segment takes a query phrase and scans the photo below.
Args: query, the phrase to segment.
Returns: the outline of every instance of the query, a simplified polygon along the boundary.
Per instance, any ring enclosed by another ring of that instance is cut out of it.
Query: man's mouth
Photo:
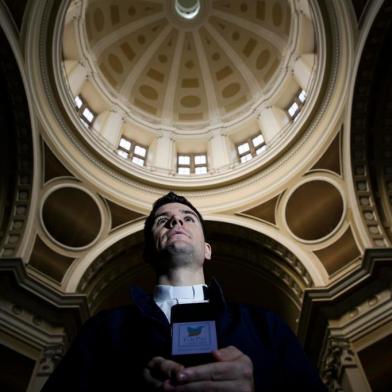
[[[169,238],[177,236],[184,236],[188,237],[188,236],[184,231],[176,230],[172,232],[168,235]]]

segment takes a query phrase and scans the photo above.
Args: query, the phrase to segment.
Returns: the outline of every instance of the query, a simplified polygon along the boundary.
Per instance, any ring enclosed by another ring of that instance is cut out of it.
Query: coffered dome
[[[77,0],[70,3],[64,20],[63,51],[62,55],[67,89],[82,122],[96,134],[91,143],[99,143],[118,153],[116,160],[120,157],[159,175],[175,177],[224,173],[255,158],[266,161],[277,153],[276,145],[285,146],[282,135],[287,135],[291,128],[290,139],[300,130],[300,126],[294,127],[294,120],[302,115],[311,95],[315,95],[318,66],[312,12],[306,0],[295,2],[287,0],[261,1],[198,0],[146,1],[105,0],[89,1]]]
[[[129,110],[137,117],[152,123],[161,123],[179,128],[202,127],[220,125],[257,104],[268,93],[268,89],[280,73],[279,66],[287,62],[291,19],[291,11],[287,1],[279,0],[272,2],[236,1],[200,1],[200,10],[192,19],[187,19],[176,10],[176,2],[126,1],[109,1],[89,2],[85,14],[85,23],[87,43],[85,57],[93,59],[92,66],[100,79],[125,110]]]

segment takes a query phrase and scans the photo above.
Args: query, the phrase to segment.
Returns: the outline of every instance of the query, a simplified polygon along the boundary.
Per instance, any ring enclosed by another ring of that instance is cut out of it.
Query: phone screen
[[[192,366],[213,361],[211,352],[218,349],[218,345],[216,329],[216,325],[213,308],[210,303],[195,303],[191,304],[180,304],[172,306],[171,315],[172,341],[172,359],[181,363],[185,366]]]

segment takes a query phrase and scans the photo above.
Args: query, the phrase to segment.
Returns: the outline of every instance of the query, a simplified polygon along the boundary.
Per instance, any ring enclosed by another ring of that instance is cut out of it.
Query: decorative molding
[[[43,349],[41,357],[38,364],[37,375],[39,377],[45,376],[49,376],[53,371],[64,355],[65,353],[65,348],[63,344],[55,344],[47,346]]]
[[[78,283],[77,292],[86,293],[87,288],[96,277],[102,270],[108,262],[120,254],[138,243],[142,243],[140,232],[133,235],[129,235],[122,239],[118,241],[102,252],[89,266]],[[133,237],[137,240],[131,240],[130,237]]]
[[[12,118],[13,122],[10,124],[2,124],[2,127],[12,135],[12,144],[4,147],[10,149],[13,142],[15,146],[15,151],[10,151],[15,157],[15,167],[8,167],[8,170],[15,171],[13,197],[12,204],[7,208],[10,212],[8,217],[9,221],[2,240],[0,244],[0,257],[11,257],[15,255],[21,242],[28,219],[30,202],[32,193],[33,181],[33,143],[32,138],[28,104],[22,78],[17,65],[17,59],[15,58],[5,37],[1,33],[0,42],[1,71],[7,82],[4,88],[4,94],[8,96],[9,104],[12,110],[9,114]],[[1,118],[2,122],[6,120]]]
[[[165,182],[164,187],[184,188],[189,186],[203,190],[203,194],[196,192],[194,197],[207,196],[214,196],[234,190],[242,189],[246,186],[255,186],[261,179],[274,173],[278,170],[292,170],[294,165],[288,163],[298,156],[299,150],[304,150],[306,143],[310,143],[311,136],[316,130],[321,133],[322,138],[315,137],[311,140],[319,146],[325,140],[330,138],[339,119],[339,111],[333,109],[337,100],[341,103],[345,96],[347,78],[342,76],[348,72],[350,66],[345,62],[339,64],[342,52],[351,53],[351,43],[353,36],[349,34],[343,34],[348,30],[347,9],[343,4],[335,6],[326,1],[322,11],[318,10],[314,11],[314,18],[319,24],[324,18],[329,29],[327,34],[322,28],[316,32],[318,48],[327,51],[324,36],[333,37],[327,44],[332,47],[330,55],[322,58],[323,65],[329,56],[332,63],[326,66],[322,73],[328,80],[322,85],[316,86],[324,93],[317,102],[321,105],[317,118],[312,118],[312,123],[307,125],[302,137],[296,141],[296,145],[286,154],[267,168],[267,163],[275,152],[275,146],[261,159],[257,159],[244,165],[239,165],[228,173],[221,173],[201,178],[187,178],[187,185],[178,177],[168,177],[169,182]],[[100,177],[89,172],[82,173],[98,184],[110,177],[111,183],[114,179],[119,181],[121,186],[116,189],[116,197],[124,201],[129,195],[125,196],[121,191],[122,186],[132,186],[135,191],[135,202],[143,206],[146,201],[139,198],[136,192],[147,192],[156,196],[161,191],[154,186],[158,183],[162,186],[162,173],[151,173],[141,168],[131,168],[112,153],[107,158],[118,166],[116,170],[106,164],[93,152],[82,145],[82,141],[70,130],[69,121],[57,109],[58,104],[52,93],[53,87],[49,79],[49,70],[46,65],[48,44],[47,40],[48,16],[54,17],[58,10],[49,10],[51,6],[56,7],[51,1],[39,6],[46,9],[40,27],[40,39],[39,46],[40,58],[39,69],[35,66],[34,73],[39,74],[43,84],[33,79],[31,88],[35,93],[40,107],[51,106],[51,114],[39,109],[48,137],[52,143],[57,145],[61,155],[69,159],[73,166],[77,165],[77,161],[64,146],[59,135],[54,135],[56,129],[73,147],[72,155],[81,153],[97,168],[106,175]],[[55,75],[56,82],[60,91],[60,95],[66,95],[65,88],[61,87],[60,75]],[[289,140],[294,139],[291,132],[287,132],[281,141],[284,145]],[[61,34],[62,30],[59,26],[53,34],[56,44]],[[328,121],[329,126],[328,133],[324,126],[322,132],[320,121]],[[56,65],[60,60],[60,53],[56,52],[54,57]],[[143,176],[144,182],[134,181],[138,176]],[[214,189],[206,189],[213,181],[215,185]],[[37,42],[32,42],[32,47],[37,47]],[[38,93],[40,89],[45,90],[45,94]],[[241,178],[239,182],[235,183],[235,178]],[[37,16],[43,9],[36,11]],[[296,126],[303,121],[298,120]],[[65,12],[62,8],[59,14]],[[317,149],[313,149],[315,155]],[[227,187],[223,186],[232,183]],[[34,32],[33,36],[38,34]],[[47,105],[50,100],[51,104]]]
[[[315,363],[320,363],[320,356],[324,340],[328,337],[329,333],[340,334],[351,341],[362,337],[392,319],[392,303],[390,294],[392,277],[392,249],[367,249],[361,266],[327,287],[309,289],[305,291],[304,300],[298,330],[298,335],[308,353]],[[361,307],[365,308],[362,314],[357,310]],[[381,299],[375,301],[376,297]]]
[[[371,106],[374,100],[378,97],[379,91],[374,91],[377,80],[382,76],[378,76],[380,61],[384,61],[383,51],[388,50],[384,48],[386,37],[391,28],[392,8],[390,2],[384,2],[377,14],[366,40],[358,70],[351,113],[351,157],[353,182],[359,211],[366,226],[368,235],[374,247],[387,247],[391,245],[391,240],[388,236],[380,215],[377,192],[374,186],[378,180],[372,172],[373,161],[369,162],[369,147],[375,141],[374,134],[375,130],[371,128],[376,124],[370,121],[374,111]],[[390,130],[387,125],[387,120],[390,115],[386,108],[385,114],[385,142],[382,147],[384,151],[377,151],[377,155],[385,155],[385,170],[381,176],[387,175],[384,180],[386,187],[392,189],[392,184],[387,174],[392,174],[392,169],[390,153],[386,148],[391,146],[391,142],[387,138],[387,127],[390,135]],[[385,83],[384,78],[381,83]]]
[[[274,283],[278,281],[281,286],[290,297],[298,309],[301,307],[304,289],[314,286],[314,282],[309,272],[298,257],[286,247],[269,236],[253,232],[249,234],[246,228],[226,223],[224,225],[227,229],[227,236],[233,230],[241,232],[241,244],[238,249],[247,249],[251,247],[254,251],[251,257],[243,259],[234,255],[229,259],[217,251],[216,254],[226,262],[231,264],[242,263],[243,267],[270,278]],[[78,283],[76,291],[87,295],[88,303],[92,313],[101,299],[102,293],[108,288],[109,284],[118,286],[123,280],[124,275],[129,276],[144,269],[149,269],[148,265],[141,261],[142,257],[141,251],[143,239],[142,232],[138,231],[119,240],[103,251],[91,262]],[[214,233],[222,233],[223,223],[206,221],[208,237],[211,242],[217,241],[215,246],[219,247],[219,238],[214,239]],[[135,247],[141,250],[137,260],[133,260],[130,254],[127,263],[113,265],[112,261],[124,252],[135,254]],[[265,257],[258,257],[258,255],[265,255]]]
[[[90,315],[87,305],[86,296],[82,295],[63,293],[35,279],[27,273],[27,268],[20,259],[0,259],[0,332],[6,343],[10,348],[23,353],[37,362],[30,380],[28,391],[40,391],[48,376],[53,370],[78,332],[82,324]]]
[[[64,293],[41,282],[29,275],[27,271],[28,267],[24,265],[21,259],[13,258],[15,259],[1,259],[0,266],[0,297],[4,300],[11,301],[14,305],[13,312],[16,316],[19,308],[32,313],[34,316],[34,324],[46,322],[55,325],[61,325],[69,336],[74,336],[81,325],[90,315],[87,305],[86,296],[82,294],[74,294]]]
[[[320,368],[320,372],[322,380],[327,387],[329,392],[344,392],[341,380],[346,367],[354,367],[356,366],[354,353],[349,342],[345,339],[330,336],[327,341],[327,345],[324,357],[322,360]]]
[[[387,287],[387,288],[375,294],[371,295],[363,301],[350,308],[342,315],[334,320],[330,320],[330,328],[336,330],[344,330],[346,335],[352,339],[356,339],[366,334],[370,330],[374,330],[376,325],[383,325],[390,317],[392,320],[392,292],[391,287]],[[371,321],[369,321],[369,315],[371,315]]]

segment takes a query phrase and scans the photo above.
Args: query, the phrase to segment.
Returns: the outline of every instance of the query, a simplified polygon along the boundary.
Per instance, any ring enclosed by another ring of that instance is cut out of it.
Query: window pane
[[[128,153],[124,152],[126,151],[121,150],[117,150],[117,153],[124,158],[128,158]]]
[[[264,152],[267,148],[267,147],[268,146],[264,145],[262,146],[256,150],[256,154],[258,155]]]
[[[76,96],[75,99],[75,103],[77,108],[80,109],[83,104],[83,102],[79,96]]]
[[[305,91],[303,90],[302,90],[298,97],[301,102],[304,102],[306,99],[307,95]]]
[[[131,147],[131,142],[126,139],[122,138],[121,137],[120,143],[119,145],[123,148],[129,151]]]
[[[136,144],[135,148],[134,153],[141,156],[145,157],[146,155],[146,149],[144,147],[138,146]]]
[[[298,112],[299,108],[298,104],[295,101],[290,107],[288,110],[290,116],[293,117],[294,117],[294,115]]]
[[[196,155],[194,159],[195,159],[195,164],[206,164],[206,155]]]
[[[251,159],[252,159],[252,155],[250,154],[249,154],[242,156],[240,159],[241,163],[248,161]]]
[[[181,164],[186,165],[190,165],[190,156],[183,155],[179,155],[178,158],[178,163]]]
[[[249,145],[248,143],[244,143],[238,146],[238,151],[241,155],[242,154],[246,152],[249,151]]]
[[[253,142],[254,147],[256,147],[263,143],[264,141],[263,136],[261,135],[259,135],[257,136],[252,139],[252,144]]]
[[[198,174],[206,174],[207,172],[207,168],[206,166],[202,166],[200,167],[196,167],[195,169],[195,173]]]
[[[178,174],[187,175],[191,174],[190,173],[190,168],[188,167],[179,167],[178,170]]]
[[[133,157],[132,159],[132,163],[133,162],[138,165],[143,166],[144,164],[144,160],[137,157]]]
[[[94,118],[94,116],[92,112],[87,108],[85,108],[82,113],[82,114],[86,120],[90,123],[92,123],[92,122]]]

